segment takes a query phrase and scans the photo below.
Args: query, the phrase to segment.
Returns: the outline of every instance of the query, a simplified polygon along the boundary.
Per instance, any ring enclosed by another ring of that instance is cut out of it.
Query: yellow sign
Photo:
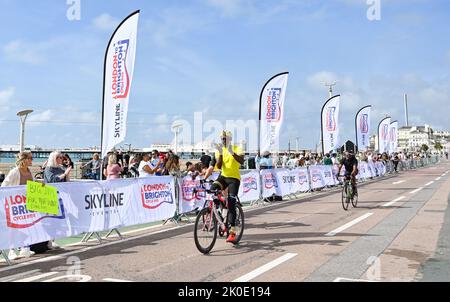
[[[57,188],[37,182],[27,181],[26,194],[26,208],[31,211],[51,214],[58,215],[59,205],[58,201]]]

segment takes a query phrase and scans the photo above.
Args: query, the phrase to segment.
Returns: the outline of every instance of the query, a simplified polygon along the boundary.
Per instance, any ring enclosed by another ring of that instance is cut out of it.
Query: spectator
[[[1,187],[11,186],[26,185],[28,180],[33,181],[33,177],[30,168],[32,166],[32,162],[33,158],[31,152],[22,152],[17,155],[16,167],[11,170],[7,175],[2,183]],[[19,255],[17,255],[14,249],[10,249],[8,256],[9,259],[12,260],[19,258],[24,257],[28,258],[34,254],[30,249],[30,247],[24,247],[19,249]]]
[[[339,163],[337,159],[337,155],[338,154],[334,153],[332,154],[331,155],[331,161],[333,165],[337,165]]]
[[[69,166],[73,169],[74,168],[74,164],[70,157],[68,153],[65,153],[64,156],[63,162],[63,166],[66,170]]]
[[[93,178],[97,180],[101,180],[100,179],[101,161],[100,161],[98,153],[94,153],[92,160],[85,164],[80,167],[83,169],[89,166],[90,172]]]
[[[153,174],[157,176],[160,176],[162,171],[164,167],[164,158],[161,156],[160,155],[159,151],[155,149],[155,150],[152,151],[152,158],[150,167],[152,170],[153,168],[155,172]]]
[[[123,159],[124,161],[124,159],[122,150],[118,150],[117,154],[116,155],[116,163],[119,164],[122,168],[124,165]]]
[[[124,177],[128,177],[129,173],[130,159],[130,155],[127,153],[123,155],[123,170],[122,174]]]
[[[397,174],[398,172],[398,170],[399,158],[397,154],[394,154],[392,161],[394,166],[394,170]]]
[[[178,176],[180,175],[179,158],[177,155],[173,155],[168,158],[168,159],[163,170],[162,175],[167,175]]]
[[[47,183],[66,182],[70,181],[70,173],[72,170],[72,166],[71,168],[70,163],[65,170],[63,164],[63,163],[66,158],[62,153],[58,151],[53,151],[50,155],[46,166],[44,172],[44,182]]]
[[[323,160],[323,164],[326,165],[333,165],[333,162],[331,158],[329,153],[326,153],[324,158]]]
[[[157,161],[154,167],[150,161],[151,156],[147,153],[145,153],[139,165],[138,171],[139,173],[139,177],[146,177],[153,176],[159,168],[161,162],[158,158],[158,163]]]
[[[139,169],[140,158],[138,155],[134,155],[130,157],[129,165],[128,176],[131,177],[135,178],[139,177],[139,173],[138,169]]]
[[[120,175],[122,171],[122,167],[117,163],[117,157],[115,154],[111,154],[108,159],[108,164],[105,170],[106,171],[105,175],[107,180],[120,178]]]
[[[271,158],[270,157],[270,153],[269,151],[265,151],[262,155],[263,156],[259,159],[259,163],[260,169],[273,169],[273,162]]]
[[[58,151],[53,151],[49,156],[44,172],[44,183],[51,183],[66,182],[70,181],[70,172],[72,171],[72,167],[69,161],[66,169],[64,169],[63,164],[64,160],[68,160],[65,155]],[[33,250],[37,253],[42,253],[46,251],[59,248],[59,246],[53,241],[49,241],[36,244],[31,246],[31,250]]]

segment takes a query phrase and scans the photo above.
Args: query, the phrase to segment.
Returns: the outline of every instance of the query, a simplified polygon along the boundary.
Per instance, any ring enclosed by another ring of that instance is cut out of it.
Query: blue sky
[[[443,0],[381,0],[381,21],[368,21],[366,0],[229,0],[153,1],[80,0],[81,21],[68,21],[66,14],[70,7],[65,0],[0,0],[0,20],[2,31],[0,38],[0,145],[18,143],[19,124],[16,112],[25,108],[35,109],[27,122],[26,144],[48,147],[80,147],[99,146],[104,52],[111,34],[123,18],[136,9],[141,9],[134,77],[129,107],[127,142],[138,147],[148,147],[153,143],[169,143],[174,138],[170,128],[173,121],[181,119],[193,122],[194,111],[203,111],[203,120],[257,120],[260,89],[271,76],[282,71],[290,71],[286,100],[286,116],[281,138],[281,146],[287,148],[289,138],[293,147],[298,136],[301,148],[314,148],[320,137],[320,110],[329,93],[321,82],[338,80],[335,92],[341,94],[341,140],[354,139],[354,115],[360,107],[369,104],[373,106],[372,130],[387,113],[404,125],[403,94],[408,93],[411,124],[429,124],[438,129],[450,129],[449,115],[450,81],[450,2]]]

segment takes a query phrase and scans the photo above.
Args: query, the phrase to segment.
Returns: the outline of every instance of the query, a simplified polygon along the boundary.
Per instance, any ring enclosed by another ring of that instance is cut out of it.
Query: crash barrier
[[[200,181],[189,176],[182,178],[171,176],[156,176],[148,178],[120,179],[114,180],[60,183],[50,184],[58,189],[59,208],[58,215],[46,214],[28,211],[26,207],[26,186],[6,187],[0,188],[0,200],[4,202],[0,210],[0,250],[28,246],[35,243],[75,236],[85,232],[92,233],[106,231],[123,227],[155,222],[176,217],[194,211],[203,206],[207,197],[205,193],[195,196],[192,190],[200,185]],[[242,170],[239,198],[242,203],[251,203],[274,195],[286,196],[337,185],[337,166],[311,166],[306,168],[261,170]],[[381,176],[391,171],[390,163],[371,163],[361,162],[360,167],[360,180]],[[402,163],[403,168],[423,166],[437,162],[431,159]],[[213,178],[217,177],[217,172]]]
[[[57,188],[59,203],[58,215],[46,214],[28,211],[26,207],[26,186],[4,187],[0,189],[0,200],[4,203],[0,211],[0,249],[7,249],[27,246],[35,243],[74,236],[87,232],[99,232],[121,227],[148,223],[165,219],[173,215],[176,208],[176,198],[174,192],[174,179],[171,175],[158,177],[131,179],[122,179],[102,181],[59,183],[51,185]]]

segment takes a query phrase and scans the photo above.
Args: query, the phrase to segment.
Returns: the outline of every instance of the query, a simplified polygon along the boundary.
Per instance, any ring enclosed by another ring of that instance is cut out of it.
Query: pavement
[[[204,256],[196,249],[193,237],[193,224],[186,222],[149,225],[128,230],[121,241],[116,235],[109,237],[101,244],[94,240],[87,243],[71,242],[59,250],[17,261],[12,267],[0,262],[0,281],[46,282],[69,281],[92,281],[115,282],[123,281],[168,282],[303,282],[307,282],[450,281],[450,233],[450,210],[448,206],[450,199],[450,161],[444,161],[434,166],[408,171],[360,184],[358,207],[344,211],[341,205],[341,193],[339,188],[306,194],[292,200],[245,208],[245,231],[241,243],[236,246],[226,243],[224,238],[219,238],[210,254]]]

